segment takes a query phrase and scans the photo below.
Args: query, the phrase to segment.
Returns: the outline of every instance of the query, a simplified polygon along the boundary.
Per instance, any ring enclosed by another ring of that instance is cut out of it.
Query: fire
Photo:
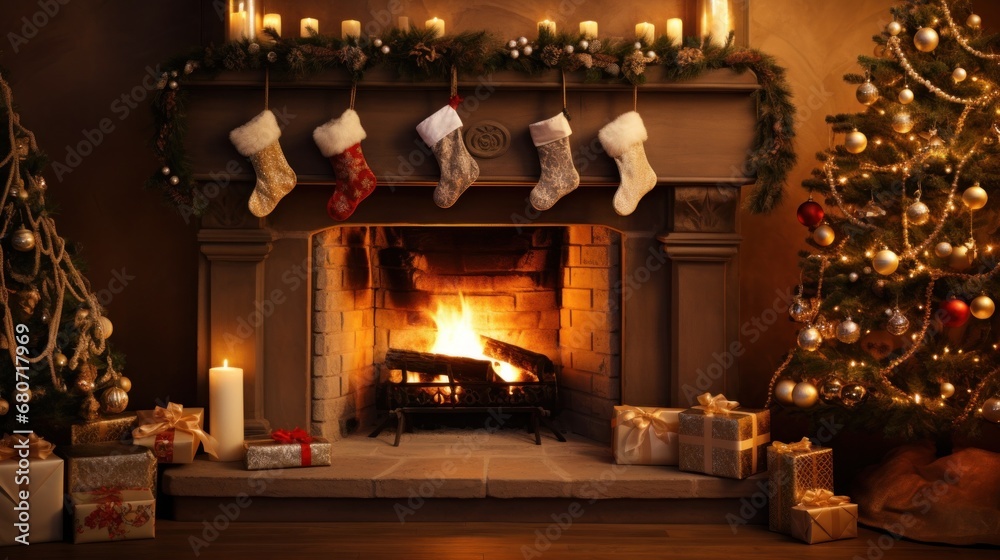
[[[432,317],[437,327],[437,336],[434,344],[430,351],[437,354],[456,356],[491,361],[496,374],[507,382],[516,382],[522,380],[522,374],[520,369],[508,363],[491,359],[484,354],[484,345],[480,337],[473,327],[473,315],[472,311],[460,294],[461,302],[460,309],[439,304],[437,311]]]

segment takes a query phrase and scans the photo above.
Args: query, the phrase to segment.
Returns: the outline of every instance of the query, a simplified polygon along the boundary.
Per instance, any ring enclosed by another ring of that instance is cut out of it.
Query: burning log
[[[435,376],[451,376],[451,382],[458,384],[490,382],[493,378],[492,362],[470,358],[396,349],[389,349],[386,354],[386,358],[384,364],[386,368]],[[402,381],[406,383],[406,374]]]
[[[518,346],[480,335],[480,339],[484,345],[483,354],[492,359],[508,363],[535,377],[535,380],[548,380],[554,370],[553,364],[547,356],[527,350]]]

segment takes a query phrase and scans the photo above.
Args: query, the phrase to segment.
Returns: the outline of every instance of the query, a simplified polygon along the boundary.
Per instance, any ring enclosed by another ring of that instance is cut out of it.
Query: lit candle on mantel
[[[636,25],[635,29],[635,33],[637,40],[643,41],[648,45],[653,43],[655,36],[655,26],[651,23],[647,22],[643,22]]]
[[[310,37],[312,33],[319,33],[319,24],[317,19],[313,18],[303,18],[300,22],[300,36],[304,38]]]
[[[275,33],[280,36],[281,34],[281,15],[274,13],[264,14],[263,21],[263,28],[265,29],[270,28],[274,29]]]
[[[243,369],[228,366],[228,360],[224,360],[223,366],[209,369],[209,397],[210,433],[218,442],[217,449],[219,461],[238,461],[243,459],[244,425],[243,384]]]
[[[361,31],[361,23],[357,20],[344,20],[342,23],[342,38],[345,40],[350,37],[360,37]]]
[[[683,41],[683,20],[679,18],[672,18],[667,20],[666,29],[667,27],[666,35],[671,44],[672,45],[678,47],[682,45]]]
[[[713,45],[724,46],[733,27],[732,16],[730,12],[730,4],[731,0],[701,0],[700,15],[702,27],[700,31],[703,38],[707,35],[711,35],[711,41]]]
[[[540,35],[543,30],[547,30],[550,35],[556,35],[556,26],[555,22],[547,19],[538,22],[538,30]]]
[[[238,6],[238,10],[229,14],[229,40],[234,41],[247,37],[247,13],[242,2]]]
[[[410,30],[410,24],[409,17],[403,16],[398,17],[398,28],[405,32]]]
[[[425,29],[428,30],[434,31],[434,37],[440,37],[444,36],[445,32],[445,21],[436,17],[433,18],[425,22]]]
[[[580,23],[580,33],[587,39],[592,39],[598,37],[598,25],[596,21],[585,21]]]

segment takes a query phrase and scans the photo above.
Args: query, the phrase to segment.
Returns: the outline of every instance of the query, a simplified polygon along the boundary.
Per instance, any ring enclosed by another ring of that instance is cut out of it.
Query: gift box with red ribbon
[[[176,403],[168,403],[166,407],[157,406],[153,411],[137,411],[137,426],[132,433],[134,439],[133,444],[151,448],[159,463],[189,463],[193,461],[200,444],[209,455],[216,456],[216,439],[203,430],[203,408],[186,408]]]
[[[153,538],[155,534],[155,500],[149,488],[100,488],[86,492],[76,492],[70,494],[73,511],[73,542],[78,544],[82,543]]]
[[[616,464],[651,465],[678,465],[678,436],[679,424],[678,415],[684,409],[659,408],[627,406],[614,406],[615,414],[612,420],[612,452]]]
[[[320,437],[313,437],[299,427],[292,430],[274,430],[269,439],[244,441],[246,469],[251,470],[320,466],[331,465],[331,445],[328,440]]]
[[[766,447],[770,440],[770,410],[739,408],[739,402],[727,400],[725,396],[706,393],[697,397],[700,404],[679,414],[680,423],[679,470],[737,479],[743,479],[767,469]]]

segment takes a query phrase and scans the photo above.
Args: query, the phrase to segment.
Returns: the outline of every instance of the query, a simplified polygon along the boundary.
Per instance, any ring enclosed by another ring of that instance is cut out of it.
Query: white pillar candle
[[[246,34],[248,38],[252,40],[256,37],[257,29],[257,24],[260,22],[259,15],[256,10],[256,0],[246,0]],[[241,6],[244,4],[241,1]]]
[[[546,19],[538,23],[538,30],[540,34],[543,29],[547,29],[549,34],[554,35],[556,34],[556,22]]]
[[[733,28],[730,10],[730,0],[702,0],[703,4],[701,13],[702,25],[701,33],[703,37],[710,34],[712,38],[712,44],[719,46],[724,46],[730,32]]]
[[[398,19],[398,28],[404,31],[410,31],[410,24],[409,17],[405,16],[400,16]]]
[[[273,13],[269,13],[264,15],[263,20],[263,28],[273,28],[276,34],[280,36],[281,34],[281,15]]]
[[[445,32],[445,21],[436,17],[431,18],[433,19],[426,20],[425,25],[425,29],[434,31],[434,37],[440,37],[444,36]]]
[[[357,20],[344,20],[342,23],[342,38],[346,39],[349,37],[360,37],[361,29],[361,23]]]
[[[209,397],[210,433],[218,442],[217,449],[219,461],[235,461],[242,460],[243,454],[244,430],[243,369],[228,366],[228,360],[224,360],[224,366],[209,369]]]
[[[313,18],[303,18],[300,22],[300,36],[304,38],[310,37],[312,32],[319,33],[319,24],[317,19]]]
[[[598,25],[596,21],[585,21],[580,23],[580,32],[584,37],[588,39],[592,39],[598,36]]]
[[[673,46],[681,46],[683,42],[683,20],[679,18],[672,18],[667,21],[666,28],[666,36]]]
[[[229,40],[233,41],[237,41],[248,36],[247,23],[248,19],[246,10],[244,8],[244,4],[240,2],[238,10],[229,14]]]
[[[636,25],[635,29],[635,33],[637,40],[645,41],[648,44],[652,44],[655,38],[655,26],[651,23],[647,22],[643,22]]]

